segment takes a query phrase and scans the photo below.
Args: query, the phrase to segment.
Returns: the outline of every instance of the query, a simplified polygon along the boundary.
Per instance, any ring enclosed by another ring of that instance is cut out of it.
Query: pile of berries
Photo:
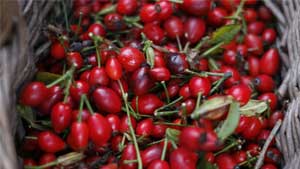
[[[18,149],[26,169],[56,168],[105,169],[202,169],[215,168],[224,169],[253,168],[260,157],[263,161],[261,169],[275,169],[280,167],[281,154],[275,144],[273,128],[283,119],[282,106],[276,93],[276,88],[280,82],[280,56],[274,44],[277,35],[274,26],[275,21],[269,9],[259,0],[121,0],[114,1],[106,0],[74,0],[72,14],[65,13],[65,25],[52,23],[48,26],[47,34],[51,43],[48,56],[37,64],[38,72],[34,81],[25,85],[20,93],[18,109],[26,130],[26,135]]]

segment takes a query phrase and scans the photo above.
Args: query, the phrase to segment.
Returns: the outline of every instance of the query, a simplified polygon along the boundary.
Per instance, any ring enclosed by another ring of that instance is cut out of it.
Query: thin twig
[[[278,120],[280,121],[277,121],[269,136],[266,141],[261,152],[260,153],[259,157],[257,161],[254,169],[258,169],[262,166],[265,155],[266,152],[271,142],[275,136],[280,127],[282,123],[282,120]]]

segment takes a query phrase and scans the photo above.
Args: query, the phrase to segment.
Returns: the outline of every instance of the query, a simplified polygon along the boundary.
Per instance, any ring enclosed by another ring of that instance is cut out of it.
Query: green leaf
[[[268,109],[268,105],[265,101],[259,100],[250,100],[247,104],[242,107],[241,106],[240,112],[241,110],[241,114],[248,116],[254,116],[258,114],[260,114],[264,112]]]
[[[146,51],[146,54],[148,59],[148,63],[152,69],[154,66],[154,59],[155,55],[154,50],[152,47],[148,47]]]
[[[225,106],[227,106],[233,102],[231,101],[233,101],[231,96],[219,96],[205,101],[196,109],[194,111],[191,115],[192,120],[193,119],[197,119],[201,116],[205,115],[205,114],[214,110],[216,110]]]
[[[230,24],[232,25],[227,25],[223,26],[215,31],[212,35],[212,37],[210,41],[211,44],[217,44],[222,42],[226,44],[233,40],[235,36],[239,33],[241,29],[241,25],[237,24]]]
[[[21,117],[30,124],[30,126],[36,129],[41,130],[46,130],[45,126],[39,125],[34,122],[36,118],[35,117],[33,112],[31,108],[27,106],[23,106],[19,105],[17,107],[17,111],[19,112]]]
[[[222,125],[220,129],[217,133],[218,137],[222,140],[224,141],[225,139],[233,133],[238,125],[240,117],[240,107],[238,102],[235,101],[231,103],[227,117]]]
[[[180,130],[173,129],[171,128],[167,128],[166,131],[166,138],[167,136],[168,140],[171,140],[175,142],[178,142],[178,138],[180,134]]]
[[[48,84],[54,81],[60,77],[62,76],[57,74],[46,72],[38,72],[35,78],[37,81],[43,82],[47,84]]]

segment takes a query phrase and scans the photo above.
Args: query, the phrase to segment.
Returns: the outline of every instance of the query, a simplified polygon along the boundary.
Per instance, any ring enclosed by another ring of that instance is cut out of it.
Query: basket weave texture
[[[43,41],[43,29],[47,24],[47,18],[51,15],[57,14],[53,7],[55,6],[56,0],[0,0],[0,169],[12,169],[19,168],[14,140],[20,138],[24,135],[20,119],[16,110],[17,96],[17,92],[24,82],[29,81],[35,72],[34,63],[42,56],[44,51],[50,46],[50,42]],[[276,45],[281,55],[282,65],[281,71],[282,83],[278,90],[279,97],[283,100],[289,100],[287,104],[287,109],[285,112],[285,117],[280,130],[276,137],[276,141],[283,154],[283,169],[294,169],[299,168],[300,164],[300,87],[300,28],[300,0],[264,0],[266,5],[272,10],[277,19],[277,29],[279,36]]]

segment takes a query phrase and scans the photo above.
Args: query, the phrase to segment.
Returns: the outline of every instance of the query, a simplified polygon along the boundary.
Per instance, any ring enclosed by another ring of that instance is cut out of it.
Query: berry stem
[[[83,108],[84,100],[86,96],[84,93],[81,97],[80,102],[79,109],[79,113],[78,122],[82,122],[82,112]]]
[[[166,97],[167,101],[167,105],[168,104],[170,103],[170,99],[168,90],[166,86],[165,81],[161,81],[162,86],[163,86]]]
[[[162,151],[161,160],[164,160],[166,155],[167,148],[168,144],[168,138],[166,137],[165,136],[163,150]]]
[[[106,15],[106,14],[114,12],[116,9],[116,5],[110,5],[110,6],[103,9],[96,14],[97,18],[98,17],[102,15]]]
[[[133,128],[130,116],[130,112],[129,110],[127,98],[128,98],[128,94],[124,92],[124,90],[122,84],[120,80],[118,80],[119,85],[121,90],[122,96],[125,104],[126,112],[128,119],[129,127],[131,136],[133,140],[133,142],[136,152],[138,165],[138,169],[143,169],[143,166],[141,157],[138,144],[137,141],[134,129]]]
[[[199,108],[202,96],[202,94],[203,93],[199,92],[197,98],[195,110],[197,110]]]
[[[215,153],[214,152],[214,156],[217,156],[228,151],[229,150],[239,145],[240,145],[240,141],[238,140],[234,140],[234,141],[221,150]]]
[[[173,115],[178,113],[178,110],[172,110],[174,111],[169,111],[155,112],[154,115],[157,116],[166,116]]]
[[[162,110],[166,108],[168,108],[178,102],[184,98],[181,96],[179,97],[175,100],[159,108],[154,111],[156,112],[160,112],[158,111]]]
[[[77,24],[75,35],[77,36],[79,32],[82,20],[83,14],[81,11],[79,14],[79,20]]]
[[[84,97],[85,103],[90,113],[93,115],[95,112],[94,112],[92,107],[86,95],[82,96]]]
[[[53,87],[55,85],[60,83],[68,78],[70,78],[74,72],[75,71],[75,67],[73,65],[65,74],[61,76],[57,79],[51,83],[46,86],[48,88]]]

